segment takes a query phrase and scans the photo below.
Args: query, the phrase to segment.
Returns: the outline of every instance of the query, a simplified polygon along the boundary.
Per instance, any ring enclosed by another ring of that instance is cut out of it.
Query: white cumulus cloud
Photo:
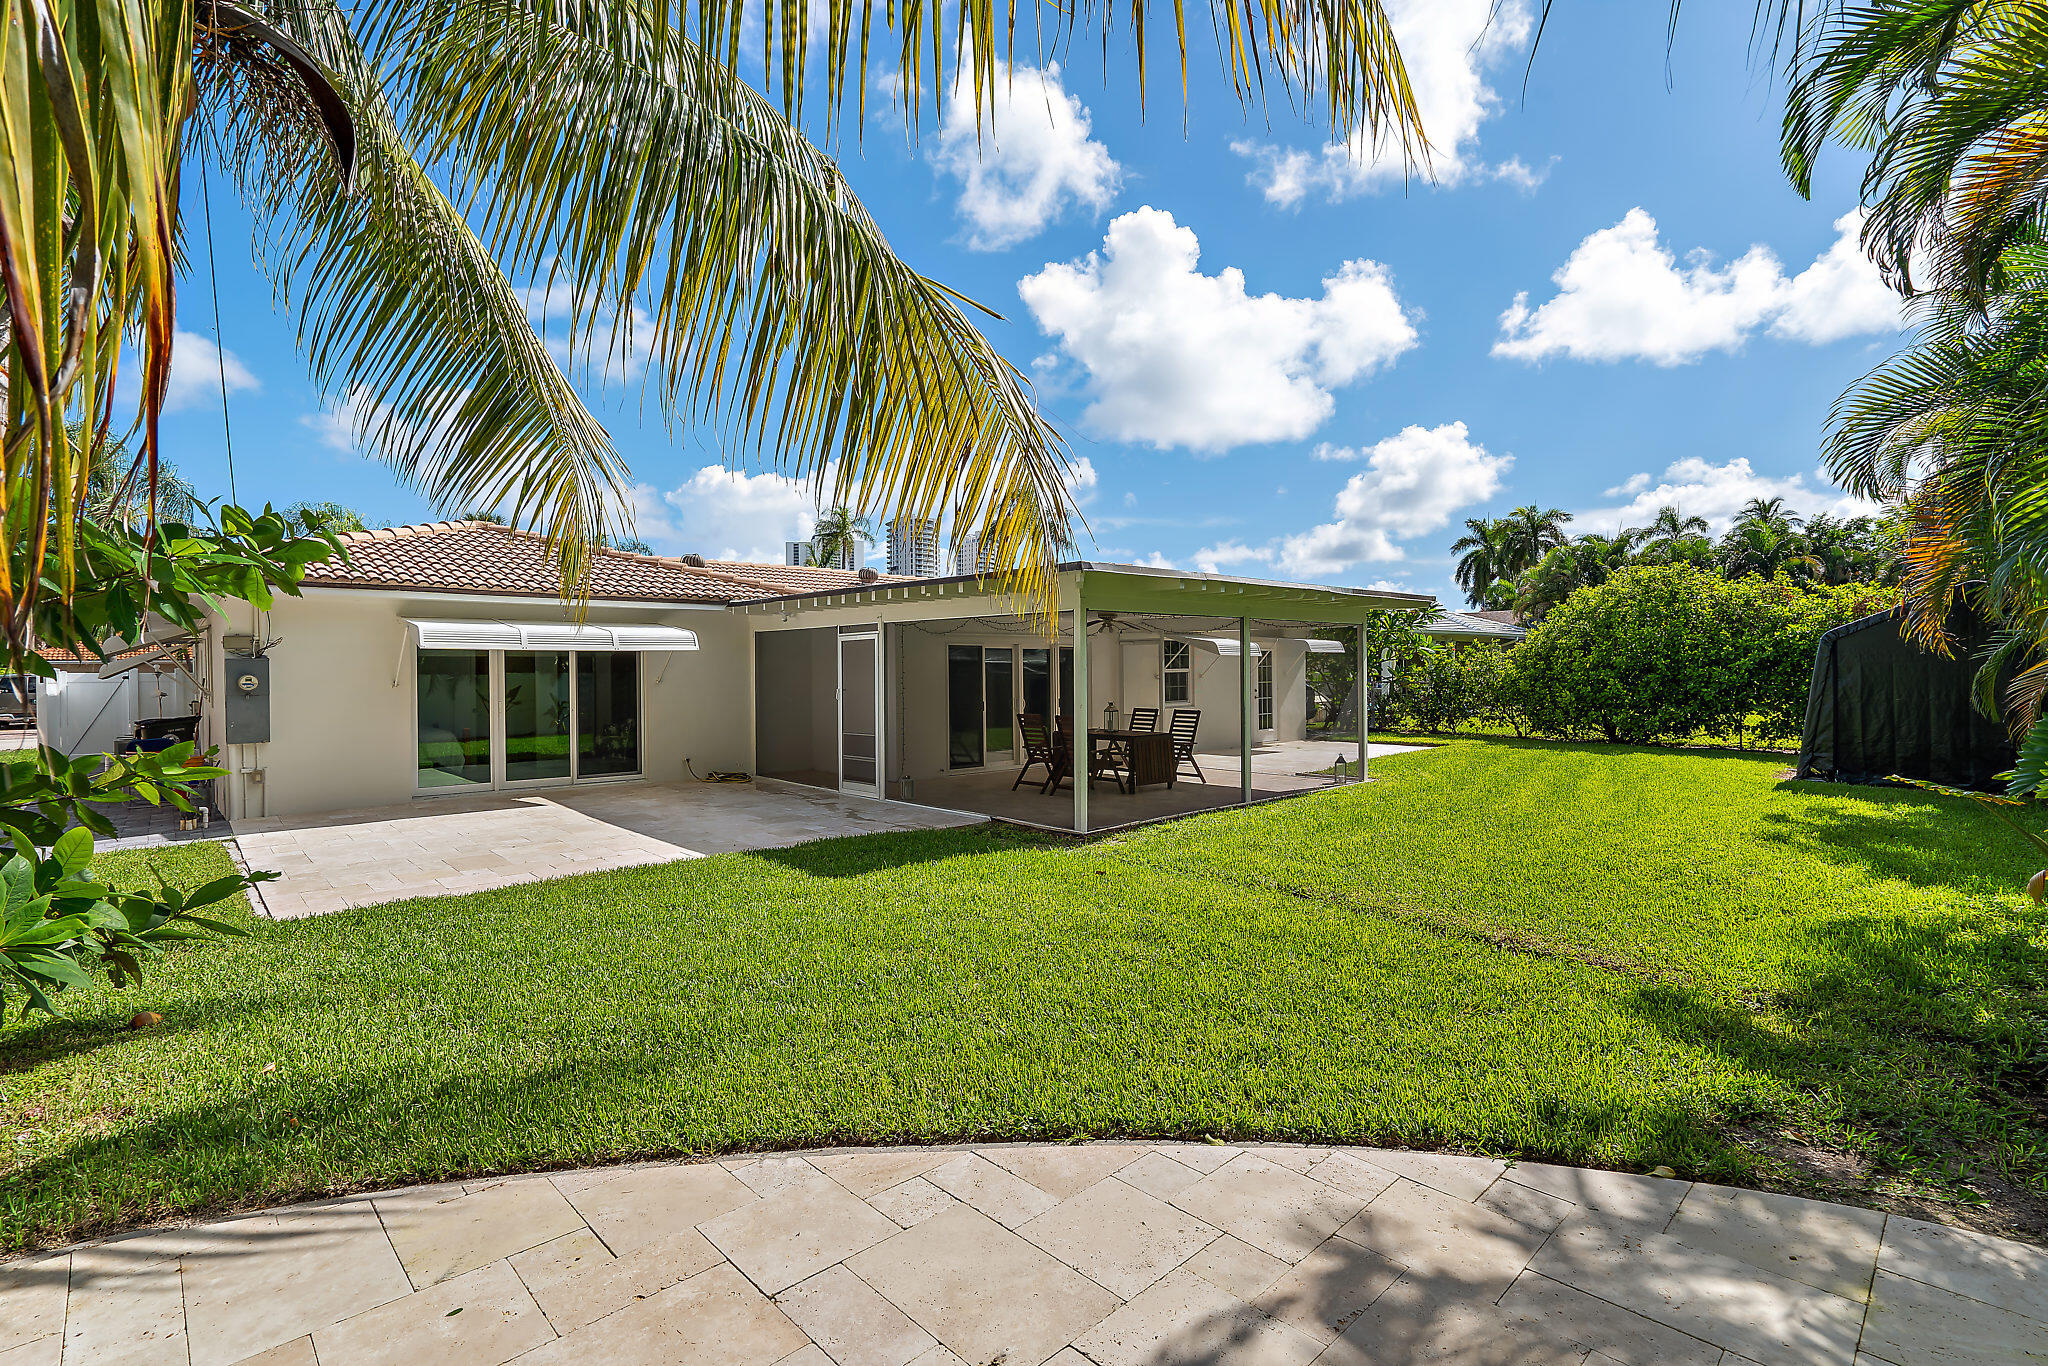
[[[1334,410],[1332,391],[1382,367],[1416,344],[1416,327],[1396,295],[1390,271],[1374,260],[1347,260],[1325,279],[1318,299],[1249,294],[1242,271],[1228,266],[1212,276],[1200,273],[1198,237],[1166,211],[1145,207],[1112,220],[1101,250],[1075,262],[1050,264],[1019,282],[1020,295],[1062,356],[1083,371],[1089,402],[1083,420],[1108,438],[1215,454],[1243,444],[1300,439],[1312,433]]]
[[[1006,67],[998,60],[993,97],[977,117],[972,87],[964,81],[955,87],[942,128],[930,152],[932,164],[961,183],[957,209],[967,228],[967,245],[977,250],[1000,250],[1033,237],[1073,205],[1101,211],[1119,188],[1120,168],[1103,144],[1091,138],[1091,117],[1081,101],[1064,90],[1059,65]]]
[[[637,533],[663,554],[699,553],[708,558],[781,563],[786,541],[806,538],[816,517],[812,487],[785,476],[767,472],[750,474],[714,464],[701,467],[680,485],[664,492],[642,483],[632,490]]]
[[[1503,101],[1487,80],[1489,71],[1524,48],[1531,33],[1531,12],[1526,0],[1391,0],[1388,14],[1406,66],[1429,147],[1427,173],[1444,186],[1493,177],[1533,190],[1548,170],[1533,170],[1518,158],[1490,167],[1477,155],[1480,129]],[[1398,139],[1369,140],[1362,133],[1349,141],[1307,150],[1248,140],[1233,142],[1233,150],[1255,163],[1248,180],[1276,204],[1290,206],[1315,193],[1334,201],[1405,184],[1410,174]]]
[[[1780,477],[1759,473],[1746,457],[1735,457],[1720,465],[1694,456],[1670,463],[1658,478],[1641,471],[1603,494],[1626,501],[1577,513],[1571,529],[1608,534],[1623,528],[1647,525],[1662,507],[1673,506],[1685,515],[1706,518],[1715,535],[1725,531],[1739,510],[1753,499],[1782,497],[1796,513],[1851,516],[1875,513],[1878,507],[1829,485],[1824,477],[1817,476],[1820,487],[1811,486],[1803,474]]]
[[[211,339],[197,333],[178,331],[174,334],[171,365],[166,389],[165,412],[175,412],[200,407],[219,408],[224,384],[229,393],[260,390],[261,383],[232,350],[222,351]]]
[[[1558,294],[1532,309],[1524,292],[1503,315],[1495,355],[1530,361],[1561,355],[1589,361],[1646,360],[1665,367],[1692,362],[1715,350],[1736,350],[1757,331],[1817,344],[1863,334],[1894,330],[1903,325],[1902,301],[1887,289],[1857,244],[1862,214],[1856,210],[1836,220],[1837,241],[1807,268],[1789,277],[1773,251],[1760,244],[1721,267],[1702,252],[1692,253],[1682,265],[1661,242],[1655,218],[1639,207],[1630,210],[1618,224],[1587,235],[1553,277]]]
[[[1512,456],[1492,453],[1473,440],[1463,421],[1428,428],[1412,425],[1366,449],[1328,448],[1318,458],[1361,462],[1366,467],[1351,477],[1335,496],[1332,520],[1259,547],[1233,540],[1196,552],[1195,561],[1207,570],[1250,562],[1270,565],[1290,576],[1318,579],[1341,573],[1358,563],[1396,561],[1406,557],[1401,543],[1441,530],[1461,510],[1495,496],[1513,463]]]

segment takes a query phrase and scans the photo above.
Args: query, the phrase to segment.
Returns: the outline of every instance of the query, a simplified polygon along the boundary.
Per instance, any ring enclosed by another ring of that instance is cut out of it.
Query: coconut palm
[[[865,106],[885,46],[912,126],[958,84],[985,111],[1015,26],[992,2],[879,8],[849,0],[763,8],[729,0],[674,7],[627,0],[410,0],[353,9],[315,0],[0,0],[0,268],[6,286],[4,512],[12,561],[0,567],[0,623],[18,651],[49,552],[63,589],[87,464],[65,430],[76,417],[100,440],[113,423],[115,363],[132,338],[141,372],[136,427],[151,476],[175,330],[182,186],[223,184],[243,200],[319,383],[356,414],[357,438],[442,506],[487,505],[549,532],[568,589],[627,504],[625,468],[528,319],[526,281],[565,308],[564,345],[585,364],[631,357],[668,413],[721,419],[736,439],[769,447],[782,469],[847,499],[919,517],[957,507],[1043,597],[1071,512],[1062,447],[1015,372],[972,325],[964,299],[898,259],[825,151],[801,133],[808,94],[829,140]],[[1314,97],[1340,137],[1372,137],[1421,157],[1416,109],[1381,1],[1216,0],[1223,61],[1247,100],[1274,79],[1291,98]],[[1045,12],[1050,27],[1131,22],[1142,37],[1147,5]],[[743,32],[772,76],[768,98],[738,76]]]
[[[1504,522],[1491,519],[1468,518],[1465,522],[1467,533],[1452,544],[1452,553],[1460,557],[1455,568],[1456,581],[1466,594],[1470,605],[1481,608],[1489,605],[1489,596],[1496,585],[1511,577],[1512,533]]]
[[[811,552],[814,564],[835,566],[846,560],[858,560],[862,543],[873,543],[877,538],[872,520],[859,515],[847,505],[839,504],[821,513],[813,529],[811,540]]]
[[[1692,547],[1705,540],[1711,525],[1701,516],[1684,514],[1677,506],[1667,504],[1660,508],[1649,525],[1636,530],[1635,534],[1642,548],[1642,557],[1653,562],[1666,563],[1687,560]]]
[[[1508,530],[1509,555],[1508,572],[1518,575],[1536,566],[1552,550],[1565,544],[1567,539],[1562,528],[1573,519],[1571,514],[1562,510],[1526,505],[1515,509],[1502,521]]]
[[[1580,588],[1597,585],[1630,562],[1640,533],[1626,528],[1612,536],[1585,534],[1550,549],[1539,562],[1522,576],[1516,607],[1525,615],[1537,620]]]
[[[1812,554],[1802,530],[1802,519],[1790,512],[1783,497],[1753,500],[1738,514],[1718,547],[1723,569],[1732,578],[1752,575],[1770,578],[1784,571],[1798,577],[1819,575],[1822,565]]]

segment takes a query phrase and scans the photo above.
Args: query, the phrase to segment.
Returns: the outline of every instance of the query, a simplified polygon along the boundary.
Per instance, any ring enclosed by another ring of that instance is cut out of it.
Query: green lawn
[[[18,1248],[163,1215],[476,1173],[732,1148],[963,1138],[1207,1135],[1434,1145],[1766,1184],[1800,1184],[1791,1156],[1841,1153],[1888,1186],[1968,1199],[1971,1182],[2007,1205],[2048,1194],[2048,1122],[2041,1111],[2048,928],[2013,888],[2034,866],[2023,844],[1977,813],[1920,793],[1783,784],[1782,757],[1468,740],[1375,763],[1376,784],[1076,845],[969,830],[882,836],[678,863],[257,928],[249,939],[185,949],[142,990],[71,998],[66,1019],[0,1028],[0,1247]],[[171,876],[205,876],[213,845],[173,848]],[[139,1035],[118,1026],[145,1004],[169,1023]]]

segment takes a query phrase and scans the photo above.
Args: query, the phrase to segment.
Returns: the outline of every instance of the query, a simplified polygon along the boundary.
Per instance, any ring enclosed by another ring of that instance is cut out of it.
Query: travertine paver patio
[[[1092,1144],[844,1151],[628,1167],[468,1182],[344,1199],[123,1238],[0,1265],[0,1363],[11,1366],[417,1363],[708,1363],[732,1366],[1143,1366],[1233,1362],[1261,1366],[1878,1366],[2005,1366],[2048,1361],[2048,1251],[1875,1211],[1656,1178],[1449,1155],[1287,1146]]]
[[[634,782],[531,792],[424,798],[404,805],[234,822],[234,837],[247,866],[283,874],[259,889],[264,911],[276,918],[293,918],[412,897],[457,894],[567,875],[744,850],[784,847],[819,838],[970,824],[972,817],[828,793],[740,784]]]

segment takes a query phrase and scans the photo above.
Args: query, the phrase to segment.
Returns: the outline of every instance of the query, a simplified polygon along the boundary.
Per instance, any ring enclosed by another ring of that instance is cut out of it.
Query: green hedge
[[[1830,587],[1752,577],[1733,579],[1683,565],[1626,567],[1599,585],[1580,589],[1547,615],[1522,643],[1507,651],[1488,646],[1434,647],[1401,667],[1388,706],[1394,720],[1429,730],[1452,730],[1471,723],[1555,737],[1635,743],[1718,740],[1781,745],[1796,738],[1801,728],[1817,640],[1832,627],[1893,605],[1895,592],[1866,585]]]

